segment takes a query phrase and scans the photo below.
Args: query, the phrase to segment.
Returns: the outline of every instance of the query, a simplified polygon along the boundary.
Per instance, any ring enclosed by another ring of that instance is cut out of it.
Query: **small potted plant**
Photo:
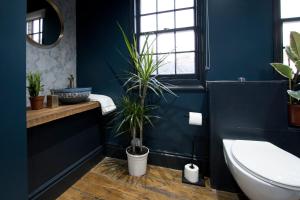
[[[163,65],[164,58],[156,60],[152,50],[151,44],[148,43],[148,35],[139,53],[136,39],[133,35],[133,43],[131,43],[121,27],[119,26],[128,51],[133,68],[128,73],[128,77],[124,85],[126,88],[126,94],[123,98],[120,108],[121,108],[116,117],[120,122],[117,127],[117,133],[119,134],[127,132],[131,135],[131,145],[126,150],[128,162],[129,174],[133,176],[141,176],[146,173],[147,161],[149,149],[143,145],[143,141],[144,127],[147,123],[153,126],[152,120],[160,117],[152,114],[154,109],[158,108],[158,106],[150,105],[146,101],[150,94],[150,92],[158,96],[163,96],[165,92],[175,95],[167,86],[159,81],[156,75],[152,75]]]
[[[285,49],[289,61],[289,65],[287,65],[280,63],[271,63],[271,64],[276,71],[283,76],[287,78],[288,78],[289,84],[289,88],[287,92],[289,96],[289,102],[288,106],[289,116],[289,121],[291,125],[296,126],[300,126],[300,107],[299,103],[300,97],[299,77],[300,69],[300,34],[297,32],[291,32],[290,35],[290,46],[287,46]]]
[[[41,83],[41,74],[38,72],[34,73],[30,72],[27,76],[28,83],[28,87],[27,87],[30,97],[31,109],[34,110],[38,110],[43,108],[44,100],[44,96],[39,96],[40,92],[43,91],[43,86]]]

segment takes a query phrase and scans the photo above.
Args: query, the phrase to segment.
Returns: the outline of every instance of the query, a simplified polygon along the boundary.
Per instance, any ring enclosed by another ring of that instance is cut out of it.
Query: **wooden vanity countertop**
[[[77,104],[71,105],[62,105],[56,108],[44,108],[40,110],[27,110],[26,116],[27,118],[27,128],[29,128],[43,124],[59,119],[60,119],[73,115],[86,111],[94,109],[100,107],[100,104],[97,102],[86,102],[84,103]]]

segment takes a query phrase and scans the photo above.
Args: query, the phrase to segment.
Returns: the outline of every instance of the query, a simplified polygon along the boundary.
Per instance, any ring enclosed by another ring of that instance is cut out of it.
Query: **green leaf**
[[[297,99],[299,102],[300,98],[300,89],[299,91],[295,91],[289,90],[287,91],[289,95],[293,98]]]
[[[38,72],[34,73],[30,72],[27,74],[28,86],[28,91],[31,97],[35,97],[38,96],[41,91],[43,91],[43,85],[41,83],[41,74]]]
[[[300,34],[298,32],[292,31],[290,34],[290,44],[291,48],[298,56],[299,58],[300,56]]]
[[[154,115],[148,115],[154,110],[155,106],[149,106],[147,101],[148,93],[152,92],[158,96],[164,98],[164,93],[168,93],[176,96],[170,89],[167,84],[162,83],[158,80],[156,75],[153,75],[159,68],[163,66],[167,55],[155,59],[156,57],[152,47],[155,41],[149,42],[149,35],[146,35],[146,39],[144,43],[140,44],[141,50],[139,52],[137,39],[134,34],[133,37],[129,39],[120,25],[118,24],[120,30],[122,34],[124,42],[129,54],[131,64],[133,68],[127,72],[127,79],[123,85],[126,89],[126,96],[123,98],[120,106],[121,110],[117,115],[119,122],[116,131],[120,134],[125,133],[132,133],[132,138],[136,133],[140,137],[142,142],[143,134],[143,126],[147,123],[153,126],[152,119],[158,117]],[[133,130],[137,130],[139,131],[133,134]]]
[[[281,63],[271,63],[271,65],[278,73],[287,78],[291,80],[293,77],[293,72],[291,68],[287,65],[285,65]]]
[[[295,62],[295,65],[298,71],[300,71],[300,60],[299,60]]]
[[[287,46],[285,49],[285,50],[287,54],[288,58],[294,62],[298,61],[299,59],[300,61],[300,57],[294,52],[290,46]]]

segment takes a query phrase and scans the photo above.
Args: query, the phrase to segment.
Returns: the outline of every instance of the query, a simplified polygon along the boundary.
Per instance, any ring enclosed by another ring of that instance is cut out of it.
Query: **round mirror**
[[[63,19],[61,14],[57,6],[50,0],[27,0],[27,7],[26,28],[27,40],[32,44],[40,47],[49,48],[54,46],[59,43],[59,42],[63,36]]]

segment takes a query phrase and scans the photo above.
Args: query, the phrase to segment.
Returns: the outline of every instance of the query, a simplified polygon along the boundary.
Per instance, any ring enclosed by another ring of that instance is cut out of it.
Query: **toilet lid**
[[[286,188],[300,190],[300,159],[297,157],[291,154],[268,142],[258,141],[236,140],[233,144],[231,150],[233,156],[236,161],[244,168],[252,174],[258,178],[262,179],[272,184],[282,187]]]

